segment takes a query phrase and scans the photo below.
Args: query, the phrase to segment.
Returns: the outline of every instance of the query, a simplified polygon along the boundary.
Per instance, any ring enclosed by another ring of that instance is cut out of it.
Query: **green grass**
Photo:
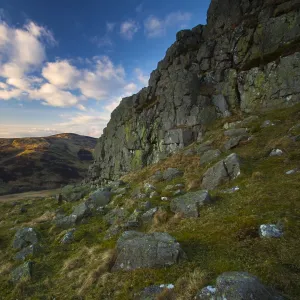
[[[242,159],[242,175],[233,182],[221,187],[212,193],[216,201],[212,204],[202,208],[198,219],[175,219],[167,206],[167,202],[162,202],[158,196],[152,200],[153,204],[163,206],[167,212],[166,219],[151,226],[143,226],[142,231],[166,231],[178,239],[189,259],[169,268],[137,270],[130,272],[109,272],[113,257],[113,251],[117,237],[107,241],[103,241],[107,225],[100,215],[91,218],[84,224],[77,226],[74,243],[67,245],[59,244],[65,231],[54,227],[50,221],[34,225],[40,233],[43,249],[40,254],[32,259],[35,263],[32,281],[14,286],[8,282],[10,270],[20,264],[12,260],[15,253],[11,246],[16,229],[37,218],[48,211],[52,212],[59,208],[52,197],[36,201],[26,200],[28,212],[24,214],[19,214],[19,207],[13,207],[10,202],[0,204],[1,219],[0,236],[0,299],[37,299],[53,297],[60,299],[74,299],[82,294],[85,299],[133,299],[134,294],[143,288],[152,284],[173,283],[179,299],[192,299],[198,289],[209,283],[214,284],[216,277],[226,271],[247,271],[259,277],[263,283],[273,286],[289,299],[299,299],[300,291],[300,173],[286,176],[285,172],[300,166],[300,142],[294,143],[285,137],[292,126],[300,122],[300,106],[263,114],[248,128],[255,138],[231,151],[238,153]],[[199,164],[199,156],[185,156],[179,153],[155,165],[124,177],[132,183],[132,189],[123,197],[115,201],[115,205],[127,207],[131,211],[138,202],[134,202],[130,196],[133,189],[142,186],[156,170],[177,167],[185,171],[184,176],[169,183],[162,182],[155,185],[160,192],[169,184],[184,183],[188,186],[192,181],[201,182],[201,176],[213,163],[201,168]],[[278,222],[284,225],[284,236],[279,239],[262,239],[258,237],[258,229],[261,224]],[[208,130],[205,138],[214,140],[213,146],[220,149],[225,140],[222,127],[225,120],[220,120]],[[274,148],[281,148],[285,154],[281,157],[268,157],[269,152]],[[261,129],[259,125],[267,118],[276,123],[275,127]],[[221,193],[223,189],[237,185],[240,187],[240,191],[230,194]],[[66,212],[71,210],[70,204],[62,204]]]

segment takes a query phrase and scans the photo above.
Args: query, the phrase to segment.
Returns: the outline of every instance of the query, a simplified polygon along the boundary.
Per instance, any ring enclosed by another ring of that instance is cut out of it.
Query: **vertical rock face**
[[[133,96],[124,98],[112,114],[111,119],[99,140],[95,152],[95,162],[90,168],[89,177],[94,180],[113,180],[128,172],[156,162],[168,155],[188,145],[201,136],[202,128],[219,117],[225,116],[238,109],[245,112],[291,105],[300,101],[300,3],[296,0],[212,0],[208,13],[207,26],[200,25],[190,30],[184,30],[177,33],[176,42],[167,50],[165,58],[158,63],[157,69],[152,72],[149,82],[149,86]]]

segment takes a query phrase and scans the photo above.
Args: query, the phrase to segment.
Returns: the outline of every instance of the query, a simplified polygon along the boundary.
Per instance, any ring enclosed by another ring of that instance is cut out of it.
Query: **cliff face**
[[[300,102],[300,0],[212,0],[208,13],[206,26],[200,25],[192,29],[178,32],[175,43],[168,49],[165,58],[158,63],[157,69],[152,72],[149,82],[149,86],[133,96],[124,98],[112,114],[111,119],[97,143],[94,162],[89,171],[90,179],[99,181],[116,179],[128,172],[156,162],[174,152],[201,138],[206,125],[221,117],[225,117],[239,110],[246,113],[264,109],[288,106]]]

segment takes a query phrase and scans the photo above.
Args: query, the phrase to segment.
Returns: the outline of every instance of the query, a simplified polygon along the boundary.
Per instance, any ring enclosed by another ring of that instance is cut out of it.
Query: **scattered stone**
[[[129,216],[129,217],[124,226],[127,230],[132,229],[134,229],[140,227],[141,223],[141,219],[142,211],[137,209]]]
[[[195,298],[195,299],[200,300],[215,300],[216,288],[212,286],[206,286],[198,292]]]
[[[240,142],[244,141],[249,139],[249,135],[240,135],[242,136],[232,137],[227,141],[226,141],[224,145],[224,149],[228,151],[229,150],[239,145]]]
[[[272,224],[262,224],[264,225],[260,225],[259,232],[260,237],[265,238],[280,238],[283,234],[282,229],[277,226],[278,225]]]
[[[194,192],[190,192],[182,196],[180,196],[172,200],[170,205],[171,209],[174,213],[179,213],[183,214],[184,217],[195,217],[193,218],[199,217],[199,207],[200,207],[206,204],[211,203],[212,200],[208,192],[209,191],[203,190],[202,190]]]
[[[269,155],[270,157],[277,156],[282,156],[283,155],[283,151],[279,149],[273,149]]]
[[[55,197],[58,204],[61,204],[63,200],[63,197],[61,193],[60,193],[55,196]]]
[[[26,207],[25,206],[21,206],[20,211],[20,213],[26,213],[27,211]]]
[[[76,215],[72,215],[66,216],[59,215],[54,221],[57,227],[64,229],[71,228],[69,227],[74,227],[76,223],[77,217]]]
[[[156,191],[152,191],[154,192],[151,192],[149,198],[150,196],[150,200],[151,199],[155,197],[158,197],[159,195],[160,194]]]
[[[161,171],[157,171],[154,173],[155,174],[150,177],[151,181],[155,182],[159,182],[163,180],[163,175]]]
[[[147,198],[147,194],[142,193],[138,193],[135,197],[137,199],[143,199]]]
[[[273,126],[275,126],[275,124],[271,121],[270,120],[266,120],[266,122],[265,120],[261,126],[261,128],[265,128]]]
[[[129,216],[129,212],[126,209],[122,208],[115,208],[110,211],[104,216],[104,220],[109,224],[112,225],[112,224],[125,222],[126,218]]]
[[[37,244],[33,244],[33,245],[28,246],[24,248],[16,254],[15,259],[18,260],[23,260],[23,261],[29,256],[33,256],[37,254],[40,250],[40,248]]]
[[[116,236],[121,233],[124,229],[124,227],[118,224],[115,224],[111,226],[106,232],[105,237],[104,235],[104,240],[108,240]]]
[[[146,194],[150,194],[152,191],[156,191],[156,188],[152,185],[149,183],[145,183],[144,185],[144,189]]]
[[[200,165],[204,165],[211,162],[212,161],[219,157],[221,154],[220,150],[216,149],[218,150],[209,150],[204,153],[200,158]]]
[[[240,128],[236,129],[230,129],[225,131],[224,134],[225,136],[232,137],[236,137],[244,135],[247,135],[248,133],[248,129],[244,128]]]
[[[21,229],[20,229],[16,232],[15,237],[13,243],[13,247],[16,249],[22,249],[28,246],[29,245],[36,245],[38,242],[38,234],[33,227],[25,227]]]
[[[210,141],[207,141],[198,145],[197,147],[196,145],[196,150],[199,155],[200,153],[200,155],[207,151],[212,149],[212,144],[213,142],[209,140]]]
[[[226,130],[231,129],[235,129],[239,127],[241,127],[241,123],[242,123],[241,121],[238,121],[229,123],[228,122],[223,125],[223,128]]]
[[[72,242],[73,242],[74,238],[74,233],[76,230],[76,228],[73,228],[67,232],[64,236],[61,241],[62,244],[68,244]]]
[[[98,189],[96,192],[92,193],[87,201],[88,206],[92,209],[96,209],[99,207],[103,207],[107,205],[111,200],[112,196],[112,194],[111,192],[106,190]]]
[[[116,261],[111,271],[124,270],[132,270],[140,268],[149,268],[164,267],[172,265],[178,262],[186,257],[178,242],[171,236],[167,233],[157,232],[149,234],[133,231],[125,231],[119,239],[116,246],[117,256]]]
[[[175,168],[169,168],[165,171],[164,171],[163,175],[163,179],[167,181],[170,181],[178,177],[180,177],[184,174],[183,173],[182,171]]]
[[[240,160],[237,154],[233,153],[227,157],[223,160],[217,163],[206,171],[204,175],[203,174],[202,187],[204,189],[211,190],[222,184],[226,183],[237,178],[240,174]]]
[[[170,199],[167,197],[161,197],[161,200],[164,201],[168,201]]]
[[[145,211],[150,209],[152,205],[150,201],[144,201],[146,202],[141,202],[139,205],[140,209],[144,210]]]
[[[155,207],[153,208],[152,208],[143,214],[142,213],[141,220],[145,223],[151,222],[153,218],[155,213],[156,213],[158,209],[159,208]]]
[[[22,280],[30,280],[32,275],[32,267],[33,263],[31,261],[27,261],[12,271],[11,275],[11,279],[14,284],[15,284]]]
[[[290,170],[285,173],[287,175],[291,175],[299,172],[299,170],[297,169],[292,169],[294,170]]]
[[[72,214],[76,216],[76,222],[78,222],[82,220],[83,218],[88,217],[91,215],[91,211],[86,202],[84,202],[74,207]]]
[[[164,191],[169,191],[174,189],[176,187],[173,185],[167,185],[164,189]]]
[[[185,185],[181,183],[178,184],[177,185],[176,183],[175,188],[182,189],[186,186]]]

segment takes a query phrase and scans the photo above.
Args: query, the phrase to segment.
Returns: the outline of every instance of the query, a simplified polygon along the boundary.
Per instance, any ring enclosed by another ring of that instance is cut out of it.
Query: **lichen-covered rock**
[[[282,229],[276,225],[274,224],[262,224],[264,225],[260,225],[259,231],[259,235],[263,238],[278,238],[282,237],[283,233]]]
[[[272,156],[270,157],[275,156],[282,156],[283,155],[283,151],[280,149],[274,149],[270,152],[269,156]]]
[[[73,228],[68,231],[66,233],[63,237],[61,241],[62,244],[67,244],[71,243],[74,239],[74,234],[76,230],[76,228]]]
[[[76,222],[78,222],[84,218],[89,216],[91,215],[91,211],[86,202],[84,202],[78,205],[73,208],[73,211],[71,215],[75,215],[76,217]]]
[[[148,287],[147,287],[134,299],[139,300],[156,300],[158,295],[167,289],[168,290],[172,290],[174,289],[174,285],[172,284],[163,284],[159,285],[152,285]],[[175,300],[175,296],[174,294],[174,298]]]
[[[155,213],[156,213],[158,209],[159,208],[155,207],[148,210],[148,211],[143,214],[142,214],[141,218],[142,222],[147,223],[151,222],[153,218]]]
[[[13,243],[13,247],[16,249],[21,249],[28,246],[29,245],[35,245],[37,244],[39,240],[37,231],[34,228],[30,227],[25,227],[18,230],[15,235]]]
[[[132,270],[140,268],[147,268],[166,267],[178,263],[180,260],[185,258],[185,254],[176,240],[167,233],[157,232],[149,234],[133,231],[125,231],[119,239],[116,246],[117,256],[116,261],[111,271],[124,270]]]
[[[199,207],[203,206],[203,205],[211,203],[212,200],[210,195],[209,195],[208,191],[204,190],[194,192],[190,192],[184,195],[178,197],[172,200],[170,205],[171,209],[174,213],[180,213],[185,217],[198,217],[199,215]]]
[[[16,284],[22,280],[23,281],[30,280],[32,275],[32,269],[33,263],[30,261],[26,261],[28,262],[25,262],[21,265],[12,271],[11,276],[11,278],[12,282]]]
[[[225,142],[224,147],[225,150],[229,150],[239,145],[240,142],[243,141],[248,140],[249,136],[247,135],[243,135],[239,136],[232,137],[227,141]]]
[[[54,220],[55,225],[59,228],[66,229],[72,227],[74,227],[76,223],[77,219],[77,215],[74,215],[72,214],[68,216],[60,215]]]
[[[203,174],[202,187],[204,189],[210,190],[214,189],[220,185],[228,182],[232,180],[233,180],[240,175],[240,160],[237,154],[233,153],[227,157],[223,160],[217,163],[206,171],[204,175]]]
[[[195,298],[197,300],[215,300],[216,298],[215,296],[216,292],[216,288],[212,286],[206,286],[198,292]]]

